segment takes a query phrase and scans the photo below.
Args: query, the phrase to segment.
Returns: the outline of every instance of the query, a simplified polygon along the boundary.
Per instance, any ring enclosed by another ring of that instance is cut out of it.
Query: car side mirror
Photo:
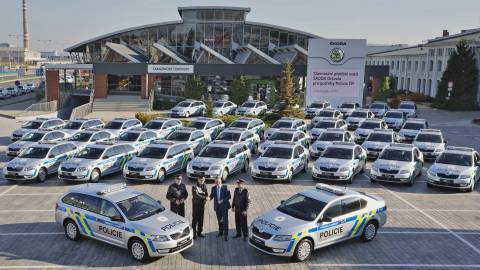
[[[445,144],[448,143],[448,140],[444,139],[444,142]]]
[[[54,158],[56,156],[52,154],[53,155],[49,155],[48,158]]]
[[[284,204],[285,200],[281,200],[280,203],[280,204]]]
[[[110,217],[111,221],[120,222],[124,222],[123,218],[119,215],[114,215],[116,216],[112,216],[111,219]]]
[[[321,217],[320,221],[323,222],[331,222],[332,220],[332,218],[328,216],[325,215]]]
[[[103,156],[102,159],[107,159],[111,157],[108,156]]]

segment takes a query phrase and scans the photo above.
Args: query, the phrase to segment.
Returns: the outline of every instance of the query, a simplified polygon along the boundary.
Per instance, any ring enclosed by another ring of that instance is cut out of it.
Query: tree
[[[208,95],[208,98],[206,102],[206,116],[212,118],[214,116],[213,113],[213,103],[212,96],[210,95]]]
[[[463,40],[456,45],[456,51],[452,53],[447,63],[447,67],[442,76],[441,81],[437,89],[437,93],[435,102],[438,107],[453,110],[469,110],[478,108],[477,102],[478,82],[478,73],[479,71],[476,62],[474,51],[469,45],[467,41]],[[450,97],[448,99],[448,83],[453,81],[453,85]]]
[[[280,87],[278,92],[278,96],[277,100],[279,100],[284,103],[283,104],[283,109],[290,109],[290,108],[298,103],[298,99],[295,94],[294,91],[294,85],[292,73],[292,67],[290,63],[286,63],[284,64],[283,65],[282,72],[280,82]]]
[[[185,86],[184,92],[184,96],[189,99],[193,99],[200,100],[202,96],[204,88],[202,81],[201,81],[199,76],[189,76],[186,81]]]
[[[245,76],[239,76],[234,78],[231,84],[230,91],[230,101],[231,101],[239,105],[246,101],[248,98],[250,94],[249,92],[248,81]]]

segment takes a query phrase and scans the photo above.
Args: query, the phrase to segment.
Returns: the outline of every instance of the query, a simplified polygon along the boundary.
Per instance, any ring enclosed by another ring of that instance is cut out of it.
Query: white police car
[[[425,159],[436,159],[445,149],[447,141],[443,136],[442,131],[437,129],[422,129],[416,136],[412,143],[414,145],[421,151]]]
[[[319,157],[315,162],[312,171],[312,175],[313,179],[320,180],[345,181],[351,184],[355,176],[359,173],[363,173],[365,169],[367,160],[365,150],[352,142],[334,142],[327,146],[321,157]]]
[[[475,189],[475,183],[479,180],[480,174],[480,154],[472,148],[448,146],[445,149],[436,160],[434,164],[429,168],[428,173],[427,186],[436,186],[463,190],[471,192]]]
[[[11,141],[15,141],[19,139],[24,135],[32,131],[40,129],[49,130],[54,130],[61,129],[65,125],[64,121],[58,118],[37,118],[34,120],[29,121],[21,126],[21,128],[14,130],[11,136]]]
[[[388,128],[384,120],[380,119],[373,118],[371,119],[367,119],[361,122],[359,126],[355,131],[354,134],[355,142],[359,144],[363,142],[370,133],[375,129],[386,129]]]
[[[133,259],[144,262],[149,258],[175,254],[184,251],[193,245],[193,233],[188,220],[168,210],[158,201],[144,193],[128,188],[123,184],[112,185],[98,184],[84,184],[73,187],[56,202],[55,213],[55,222],[64,229],[67,239],[77,241],[83,236],[87,237],[129,250]],[[72,247],[64,247],[68,249],[76,250]],[[107,254],[97,254],[102,257]]]
[[[407,143],[411,143],[414,139],[421,129],[427,129],[428,127],[428,122],[424,119],[407,119],[406,121],[398,133],[400,141]]]
[[[116,138],[116,142],[121,144],[126,143],[132,145],[137,151],[138,152],[157,139],[157,133],[152,131],[145,128],[134,128],[136,129],[131,129],[126,131],[121,134]]]
[[[106,175],[122,171],[124,165],[137,152],[133,146],[129,144],[116,144],[112,142],[96,142],[98,143],[90,144],[81,150],[71,159],[61,164],[58,169],[58,178],[67,181],[83,181],[98,182],[100,178]]]
[[[398,109],[406,113],[409,118],[416,117],[417,117],[417,107],[414,101],[401,101],[398,107]]]
[[[236,113],[239,115],[256,115],[256,116],[260,115],[264,115],[267,111],[267,105],[262,101],[252,100],[244,103],[239,107],[237,108]]]
[[[324,109],[329,108],[330,108],[330,104],[327,102],[318,101],[314,101],[308,106],[304,109],[305,114],[305,118],[310,119],[318,115],[319,112]]]
[[[70,120],[65,124],[61,130],[71,135],[72,135],[78,131],[83,130],[90,128],[102,128],[104,125],[103,121],[99,119],[89,119],[77,118],[79,119]]]
[[[370,110],[364,109],[359,109],[354,111],[348,116],[346,120],[348,127],[350,130],[354,130],[358,127],[361,122],[367,119],[374,118],[375,118],[375,116]]]
[[[80,149],[81,149],[90,144],[95,142],[110,141],[114,140],[115,136],[111,133],[105,130],[99,129],[88,129],[80,131],[79,131],[71,136],[66,140],[74,144]]]
[[[225,124],[221,120],[212,118],[200,117],[191,121],[187,126],[188,127],[195,128],[195,129],[203,131],[206,135],[210,136],[211,140],[215,139],[221,131],[225,128]]]
[[[237,108],[237,105],[234,103],[230,101],[215,101],[213,105],[213,115],[216,116],[230,115],[234,115]]]
[[[371,181],[380,181],[400,183],[405,183],[409,185],[412,185],[415,178],[421,175],[423,166],[423,155],[418,149],[418,148],[410,144],[405,144],[393,143],[386,147],[380,154],[377,160],[372,165],[370,172],[370,177]]]
[[[317,184],[315,188],[309,189],[298,193],[283,202],[276,208],[254,219],[249,229],[249,244],[255,248],[265,253],[278,256],[292,257],[298,261],[305,261],[311,256],[314,250],[349,239],[359,237],[365,242],[373,241],[379,228],[387,222],[387,207],[385,201],[379,197],[347,189],[334,187],[323,184]]]
[[[187,142],[190,147],[193,151],[195,155],[199,153],[211,140],[209,135],[205,134],[205,132],[192,128],[187,127],[183,127],[177,129],[166,137],[165,140],[177,142]]]
[[[310,144],[310,140],[306,133],[302,131],[294,129],[285,128],[281,128],[273,134],[266,140],[260,144],[259,152],[264,153],[269,146],[275,143],[280,142],[291,142],[297,145],[301,145],[306,149],[308,149]]]
[[[223,141],[213,141],[202,150],[187,166],[187,175],[189,179],[195,179],[203,177],[207,179],[215,179],[218,177],[225,181],[229,175],[240,171],[247,172],[249,167],[250,159],[250,151],[245,143],[241,142]]]
[[[229,127],[241,128],[253,131],[254,132],[258,135],[259,135],[260,139],[264,139],[265,131],[265,124],[261,119],[251,118],[240,118],[230,123]]]
[[[362,148],[367,152],[367,158],[377,158],[380,153],[388,146],[393,143],[398,142],[398,135],[391,129],[374,129],[372,133],[370,133],[362,144]]]
[[[8,180],[17,180],[21,181],[30,180],[35,180],[39,182],[43,182],[47,179],[48,175],[56,173],[59,166],[62,162],[69,159],[78,151],[76,146],[74,144],[67,142],[38,142],[28,147],[15,158],[7,163],[4,168],[4,178]]]
[[[307,128],[305,121],[301,119],[295,118],[285,117],[283,117],[278,120],[274,122],[269,130],[267,131],[266,136],[268,140],[269,136],[278,131],[281,129],[293,129],[301,131],[306,132]]]
[[[331,128],[337,128],[347,130],[347,125],[345,121],[341,119],[332,118],[330,119],[326,118],[328,119],[323,119],[318,122],[314,125],[308,133],[312,141],[315,141],[326,129]]]
[[[389,110],[384,114],[383,119],[389,128],[396,130],[400,130],[407,119],[407,114],[402,111],[398,110]]]
[[[69,134],[59,130],[52,131],[39,129],[41,130],[32,131],[26,134],[18,140],[8,146],[6,150],[7,156],[14,157],[18,155],[22,151],[28,147],[40,141],[59,141],[69,137]]]
[[[176,106],[171,109],[170,113],[171,117],[185,117],[187,118],[193,116],[201,116],[205,113],[206,109],[206,105],[202,101],[194,100],[187,99],[187,100],[179,102]]]
[[[330,109],[325,109],[319,112],[317,116],[314,117],[311,121],[312,126],[317,124],[317,123],[323,119],[329,119],[333,118],[338,119],[342,119],[343,117],[342,113],[339,110],[335,109],[331,108],[333,109],[328,108]]]
[[[348,117],[354,111],[361,108],[360,104],[359,103],[351,102],[345,102],[338,106],[338,110],[342,113],[344,117]]]
[[[259,149],[260,139],[258,135],[252,131],[241,128],[230,127],[223,130],[216,138],[216,140],[225,141],[243,142],[247,145],[250,150],[252,154],[258,153]]]
[[[103,128],[113,134],[117,137],[122,133],[127,130],[135,128],[141,128],[142,124],[138,119],[134,118],[129,118],[131,119],[125,118],[116,118],[112,120],[108,122],[107,122]]]
[[[269,146],[261,156],[257,159],[255,161],[251,169],[251,175],[254,180],[262,179],[275,180],[285,180],[291,183],[294,176],[295,175],[301,172],[306,172],[308,168],[308,151],[303,146],[290,142],[283,142],[279,141]]]
[[[388,105],[384,102],[380,102],[376,101],[378,102],[374,102],[369,106],[369,110],[375,115],[375,117],[379,118],[383,117],[386,112],[390,109]]]
[[[329,128],[324,131],[310,147],[310,158],[317,158],[322,155],[325,149],[330,145],[335,142],[352,142],[353,138],[349,132],[343,129],[333,128]]]
[[[143,127],[144,128],[153,131],[157,133],[157,138],[161,139],[164,138],[172,132],[176,130],[178,128],[182,127],[182,122],[177,119],[161,118],[156,118],[158,119],[151,120],[146,123]]]
[[[183,142],[165,141],[148,145],[134,157],[126,163],[123,169],[123,177],[129,180],[152,180],[160,183],[163,182],[166,176],[183,170],[186,168],[188,162],[194,157],[193,152],[188,143]]]

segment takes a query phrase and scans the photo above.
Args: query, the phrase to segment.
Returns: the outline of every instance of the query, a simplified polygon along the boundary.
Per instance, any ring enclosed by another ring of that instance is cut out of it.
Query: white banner
[[[163,74],[193,74],[194,72],[194,66],[192,65],[148,65],[148,73]]]

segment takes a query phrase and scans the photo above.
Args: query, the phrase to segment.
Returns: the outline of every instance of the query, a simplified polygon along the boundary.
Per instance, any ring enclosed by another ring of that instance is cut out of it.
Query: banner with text
[[[194,72],[194,66],[192,65],[148,65],[148,73],[163,74],[193,74]]]

